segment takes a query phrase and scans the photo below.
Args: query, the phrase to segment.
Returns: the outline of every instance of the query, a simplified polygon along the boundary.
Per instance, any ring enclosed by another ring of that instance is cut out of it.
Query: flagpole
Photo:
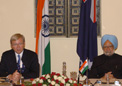
[[[86,76],[86,85],[88,85],[88,70],[87,68],[86,74],[87,78]],[[87,61],[89,67],[88,58],[87,56],[87,58]]]
[[[78,83],[79,85],[80,77],[80,72],[78,75]]]
[[[86,85],[88,85],[88,70],[87,68],[86,74],[87,78],[86,76]]]
[[[77,83],[80,83],[80,76],[83,76],[81,72],[80,74],[80,70],[78,69],[78,78]],[[80,69],[80,59],[79,61],[79,67]]]
[[[80,74],[79,67],[80,69],[80,65],[79,63],[78,74],[78,84],[80,80]],[[79,62],[80,64],[80,59]]]
[[[86,84],[87,86],[89,81],[88,78],[88,70],[89,68],[86,70]],[[89,67],[88,58],[87,57],[87,62]]]

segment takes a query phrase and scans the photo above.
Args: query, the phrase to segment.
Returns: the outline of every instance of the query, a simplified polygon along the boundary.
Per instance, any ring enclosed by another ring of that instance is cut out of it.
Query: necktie
[[[20,55],[18,53],[18,64],[17,65],[18,71],[19,73],[21,69],[20,68]]]
[[[23,73],[25,69],[25,67],[22,63],[21,58],[20,60],[20,55],[18,53],[18,58],[17,69],[19,73]]]

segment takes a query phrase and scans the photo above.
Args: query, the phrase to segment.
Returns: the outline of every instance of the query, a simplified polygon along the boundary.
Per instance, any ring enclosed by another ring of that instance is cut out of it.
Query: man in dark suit
[[[14,34],[11,38],[10,40],[11,46],[12,49],[7,51],[2,54],[0,69],[0,76],[2,77],[6,77],[11,80],[14,81],[18,81],[22,75],[25,79],[31,78],[35,78],[39,77],[39,66],[37,54],[35,52],[25,49],[25,39],[23,35],[19,34]]]
[[[94,58],[92,67],[91,68],[89,75],[89,78],[100,78],[105,79],[110,78],[108,79],[113,79],[117,78],[122,79],[122,56],[116,53],[115,54],[115,50],[116,50],[118,45],[118,41],[116,37],[117,36],[111,35],[104,35],[101,40],[101,44],[103,49],[104,54],[101,55]]]

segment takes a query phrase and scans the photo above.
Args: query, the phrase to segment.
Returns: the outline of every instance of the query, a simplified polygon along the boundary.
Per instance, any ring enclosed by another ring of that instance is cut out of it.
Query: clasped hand
[[[20,81],[19,80],[21,77],[21,75],[17,70],[12,74],[8,75],[8,79],[14,82]]]
[[[116,79],[115,78],[112,73],[113,72],[109,72],[105,73],[105,75],[100,79],[106,79],[104,80],[110,79],[108,80],[112,79]]]

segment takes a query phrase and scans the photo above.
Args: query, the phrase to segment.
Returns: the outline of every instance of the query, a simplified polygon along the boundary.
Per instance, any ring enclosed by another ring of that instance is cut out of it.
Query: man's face
[[[108,40],[104,43],[103,50],[105,55],[110,56],[114,54],[114,47],[112,43]]]
[[[22,38],[17,39],[19,40],[13,41],[12,40],[11,47],[17,54],[20,54],[23,50],[25,46],[25,41],[24,43]]]

